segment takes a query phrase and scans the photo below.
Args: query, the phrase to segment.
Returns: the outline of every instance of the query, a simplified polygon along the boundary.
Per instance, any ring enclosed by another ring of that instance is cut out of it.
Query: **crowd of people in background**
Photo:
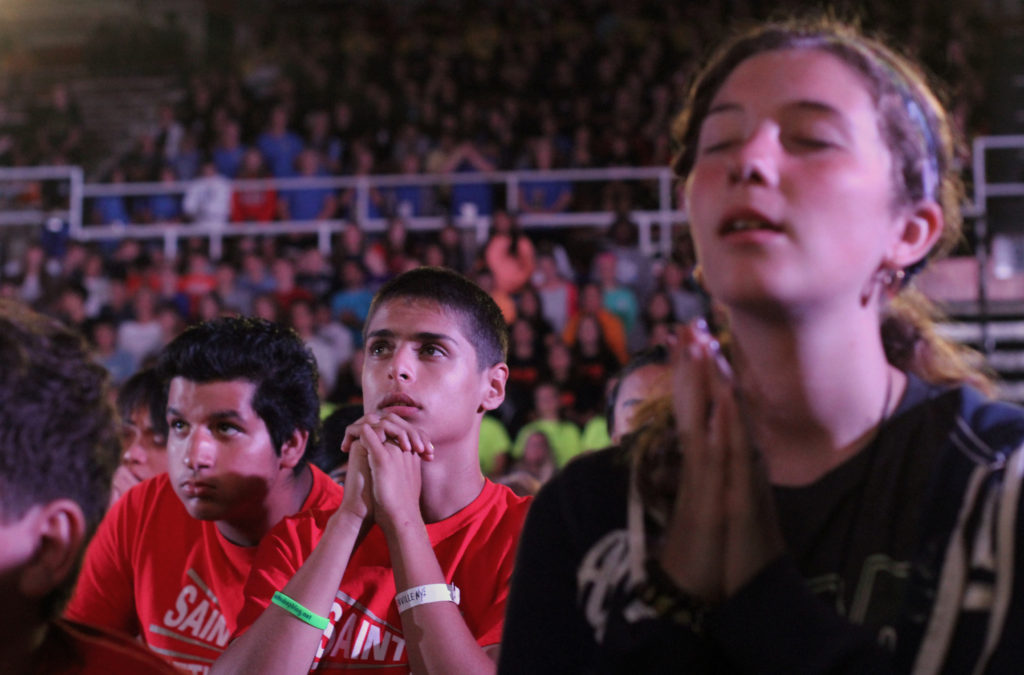
[[[503,186],[460,182],[436,188],[414,183],[370,190],[365,212],[358,207],[355,191],[320,187],[232,189],[230,179],[406,174],[481,174],[502,170],[668,165],[670,120],[679,109],[699,53],[716,40],[723,16],[759,18],[769,9],[758,2],[633,4],[595,1],[538,7],[528,3],[474,3],[459,23],[445,20],[445,9],[429,3],[298,10],[239,25],[234,47],[238,57],[230,68],[196,70],[182,85],[182,97],[161,103],[152,125],[125,127],[135,144],[124,156],[104,156],[102,181],[189,184],[188,190],[156,195],[95,197],[87,202],[89,224],[343,219],[346,223],[329,257],[303,236],[229,238],[226,253],[215,259],[201,239],[188,241],[175,260],[161,250],[134,240],[53,246],[35,242],[3,268],[0,292],[65,320],[90,338],[98,358],[122,383],[188,324],[226,314],[254,315],[285,322],[300,334],[318,358],[324,409],[358,402],[363,321],[374,290],[394,275],[418,265],[443,265],[467,274],[492,294],[507,319],[511,336],[509,394],[480,448],[486,472],[502,475],[537,447],[555,469],[579,451],[607,444],[604,417],[607,385],[633,352],[665,342],[674,325],[705,313],[704,300],[690,277],[693,254],[684,235],[671,255],[653,260],[637,251],[637,228],[628,211],[652,205],[657,195],[620,183],[523,182],[516,214],[504,211]],[[882,29],[911,35],[905,46],[953,84],[955,121],[964,131],[985,125],[976,92],[984,65],[964,23],[981,19],[970,11],[936,2],[904,7],[869,2],[859,10]],[[83,118],[68,87],[60,84],[18,125],[6,106],[0,112],[0,162],[7,165],[88,163]],[[555,237],[534,237],[518,228],[517,215],[570,210],[604,210],[617,216],[585,254]],[[458,214],[466,204],[491,221],[490,238],[480,246],[452,218],[440,231],[410,232],[408,217]],[[388,221],[383,237],[370,236],[360,215]],[[929,31],[905,30],[928,23]]]
[[[85,164],[91,180],[110,182],[156,182],[172,186],[215,175],[222,179],[391,174],[483,174],[496,170],[665,166],[670,158],[669,121],[678,110],[700,53],[719,39],[724,19],[759,18],[781,7],[755,0],[702,3],[623,3],[594,1],[543,6],[522,2],[409,4],[346,3],[345,8],[289,5],[275,13],[246,17],[235,30],[230,65],[192,67],[177,91],[154,103],[153,120],[124,119],[125,138],[134,138],[130,151],[87,147],[88,128],[68,86],[59,83],[36,105],[0,107],[0,165]],[[987,76],[986,51],[964,27],[985,19],[979,10],[938,2],[903,5],[868,1],[856,10],[880,30],[911,36],[902,46],[953,85],[956,122],[967,135],[985,129],[986,113],[980,94]],[[354,191],[255,189],[220,196],[219,211],[233,222],[356,217]],[[371,191],[368,217],[456,214],[467,201],[488,215],[503,196],[485,181],[434,189],[415,184]],[[570,186],[553,180],[524,185],[518,201],[523,212],[585,211],[643,207],[657,196],[639,189]],[[96,198],[86,218],[93,223],[188,222],[204,218],[179,194]],[[459,11],[459,22],[449,21],[452,10]]]
[[[202,240],[191,240],[176,259],[167,258],[160,247],[125,238],[113,247],[69,242],[62,257],[51,257],[41,243],[30,244],[18,264],[19,273],[2,276],[0,293],[60,319],[89,339],[95,355],[119,385],[151,363],[156,354],[188,325],[226,315],[258,316],[293,327],[317,358],[324,417],[336,409],[361,404],[362,330],[374,291],[399,273],[423,265],[444,266],[469,276],[489,292],[503,312],[510,331],[509,378],[506,402],[489,417],[480,446],[484,472],[496,478],[528,465],[534,478],[545,478],[579,452],[607,445],[606,392],[614,376],[634,352],[665,342],[678,325],[706,312],[704,297],[692,278],[692,252],[685,232],[670,257],[647,258],[636,249],[636,225],[620,218],[597,236],[597,251],[584,268],[561,247],[520,229],[516,215],[498,211],[490,239],[480,247],[468,246],[462,232],[452,224],[439,231],[410,233],[397,218],[380,238],[369,237],[357,224],[349,223],[338,237],[332,256],[325,256],[315,245],[288,236],[232,239],[223,258],[212,260]]]

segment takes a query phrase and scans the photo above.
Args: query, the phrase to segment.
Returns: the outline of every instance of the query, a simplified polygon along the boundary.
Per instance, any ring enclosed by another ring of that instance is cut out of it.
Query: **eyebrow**
[[[443,341],[455,344],[459,343],[455,338],[446,334],[423,331],[410,334],[409,338],[417,342],[430,342]],[[399,336],[393,330],[387,329],[379,329],[369,333],[366,338],[384,338],[393,339]]]
[[[226,410],[213,411],[209,416],[212,419],[229,419],[242,421],[243,419],[242,415],[236,411],[231,409]],[[166,415],[171,416],[184,417],[184,414],[179,410],[173,407],[169,406],[166,409]]]
[[[836,116],[842,116],[842,112],[833,105],[818,100],[810,99],[800,99],[783,104],[783,109],[792,109],[805,110],[823,113]],[[726,101],[715,105],[709,108],[706,117],[711,115],[735,112],[743,112],[743,106],[738,103]]]

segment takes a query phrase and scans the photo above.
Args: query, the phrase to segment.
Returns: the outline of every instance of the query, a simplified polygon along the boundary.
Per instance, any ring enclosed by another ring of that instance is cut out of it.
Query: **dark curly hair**
[[[508,329],[501,311],[490,295],[467,277],[446,268],[424,266],[406,272],[385,283],[374,297],[364,327],[369,325],[370,320],[380,306],[393,299],[406,298],[429,300],[452,312],[461,319],[461,330],[474,346],[476,352],[478,369],[482,370],[506,360],[509,342]]]
[[[111,474],[120,448],[115,413],[110,401],[108,371],[92,360],[82,338],[57,321],[34,312],[15,301],[0,299],[0,521],[7,523],[20,519],[31,507],[67,498],[80,505],[89,534],[96,528],[108,504]],[[72,575],[44,601],[44,616],[54,616],[66,600],[76,575]]]
[[[194,325],[175,338],[160,354],[156,367],[157,373],[166,387],[174,377],[182,377],[193,382],[204,383],[216,381],[245,380],[255,384],[252,407],[266,425],[275,451],[279,453],[284,443],[296,429],[309,432],[305,455],[295,468],[296,474],[305,467],[309,450],[319,446],[320,427],[317,367],[313,355],[293,330],[278,323],[251,317],[227,317]]]

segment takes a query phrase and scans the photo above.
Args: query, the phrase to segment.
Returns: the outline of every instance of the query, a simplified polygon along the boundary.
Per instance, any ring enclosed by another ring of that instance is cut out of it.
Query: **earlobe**
[[[39,547],[32,561],[27,564],[21,578],[21,591],[27,597],[43,597],[61,584],[74,570],[86,537],[86,524],[84,515],[79,505],[70,499],[59,499],[44,506],[38,520],[39,528]]]
[[[310,433],[306,430],[295,429],[282,445],[280,453],[280,464],[282,468],[294,468],[299,462],[304,454]]]
[[[483,400],[477,412],[484,412],[496,409],[504,401],[505,395],[505,389],[509,373],[508,366],[503,362],[493,366],[487,370],[487,382]]]

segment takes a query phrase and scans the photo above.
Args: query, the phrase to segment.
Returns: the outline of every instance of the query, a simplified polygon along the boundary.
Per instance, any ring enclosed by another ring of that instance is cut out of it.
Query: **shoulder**
[[[140,535],[147,529],[155,526],[162,528],[169,522],[192,521],[174,490],[168,475],[164,473],[144,481],[132,487],[113,505],[104,518],[104,522],[130,527],[133,533]]]
[[[303,510],[311,509],[332,510],[341,504],[344,489],[328,475],[310,462],[309,467],[312,472],[313,482],[310,494],[303,504]]]
[[[908,382],[907,400],[901,408],[908,408],[907,413],[930,427],[943,430],[953,450],[973,464],[1000,464],[1024,442],[1024,408],[1007,402],[994,400],[968,385],[942,387],[926,384],[911,376]]]

